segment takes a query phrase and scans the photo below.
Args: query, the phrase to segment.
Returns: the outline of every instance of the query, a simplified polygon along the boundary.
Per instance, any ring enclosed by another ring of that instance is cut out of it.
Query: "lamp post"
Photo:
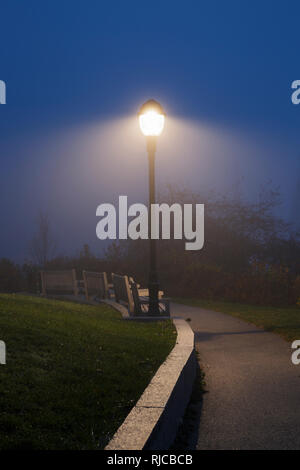
[[[144,103],[139,110],[139,122],[142,133],[146,136],[146,140],[149,164],[149,198],[148,221],[148,230],[150,246],[149,254],[150,258],[149,285],[149,315],[159,315],[159,306],[158,297],[159,287],[157,275],[156,254],[156,240],[152,239],[151,232],[152,223],[151,222],[151,205],[155,203],[155,157],[157,138],[161,133],[164,127],[165,113],[161,105],[155,100],[151,99]]]

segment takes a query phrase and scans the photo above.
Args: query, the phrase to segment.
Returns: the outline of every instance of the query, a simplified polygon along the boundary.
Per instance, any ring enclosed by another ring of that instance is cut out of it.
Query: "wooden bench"
[[[135,315],[139,316],[143,315],[147,315],[149,304],[148,289],[138,289],[138,285],[127,276],[112,274],[113,285],[114,289],[115,297],[115,301],[127,307],[130,315]],[[162,317],[163,316],[169,316],[169,300],[165,299],[162,299],[163,291],[159,291],[159,304]]]
[[[76,272],[74,268],[70,270],[54,271],[41,271],[42,293],[44,295],[73,295],[78,296],[78,285],[76,279]]]
[[[134,283],[136,284],[136,286],[138,289],[139,296],[145,297],[149,296],[149,289],[147,288],[141,288],[139,284],[134,281],[133,277],[128,277],[129,282],[130,286]],[[160,290],[159,289],[158,296],[160,298],[162,298],[164,294],[164,291]]]
[[[124,276],[115,274],[112,274],[112,279],[115,297],[116,302],[126,306],[128,309],[129,314],[133,315],[134,313],[134,304],[130,286],[128,276]]]
[[[109,298],[110,297],[109,293],[108,286],[107,276],[105,272],[97,272],[83,271],[83,280],[86,299],[88,300],[92,297],[97,297],[101,299]]]
[[[137,284],[133,282],[130,286],[134,303],[134,314],[137,316],[147,316],[149,309],[149,296],[144,296],[140,294],[141,289],[138,289]],[[163,299],[161,294],[159,296],[159,311],[161,316],[170,316],[170,303],[169,299]]]

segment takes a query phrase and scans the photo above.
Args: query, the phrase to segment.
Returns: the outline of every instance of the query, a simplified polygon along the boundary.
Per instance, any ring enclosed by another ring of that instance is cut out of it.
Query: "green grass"
[[[0,365],[0,449],[94,449],[103,448],[122,422],[147,385],[159,366],[174,346],[176,335],[171,321],[147,323],[123,321],[118,312],[105,305],[93,306],[26,296],[3,294],[0,298],[0,340],[5,341],[7,350],[7,365]]]
[[[173,300],[187,305],[204,308],[225,313],[262,327],[266,330],[279,334],[288,341],[292,341],[296,339],[300,339],[300,308],[296,306],[292,307],[279,308],[226,302],[222,301],[216,301],[187,298],[177,298]]]

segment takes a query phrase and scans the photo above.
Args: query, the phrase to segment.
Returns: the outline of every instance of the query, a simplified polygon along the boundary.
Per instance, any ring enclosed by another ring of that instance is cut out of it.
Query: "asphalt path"
[[[190,324],[195,333],[196,348],[199,354],[200,367],[204,371],[207,391],[204,395],[198,428],[197,449],[300,449],[300,366],[293,365],[291,361],[292,345],[276,335],[228,315],[200,308],[191,307],[173,303],[171,311],[173,316],[192,319]]]

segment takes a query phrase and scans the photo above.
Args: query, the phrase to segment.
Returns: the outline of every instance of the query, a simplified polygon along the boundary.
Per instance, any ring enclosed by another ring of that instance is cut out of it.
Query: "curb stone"
[[[173,442],[176,436],[178,428],[190,398],[196,373],[196,358],[194,346],[194,333],[186,321],[180,318],[172,318],[173,322],[177,330],[177,339],[176,344],[164,363],[162,364],[136,404],[104,450],[167,450]]]

